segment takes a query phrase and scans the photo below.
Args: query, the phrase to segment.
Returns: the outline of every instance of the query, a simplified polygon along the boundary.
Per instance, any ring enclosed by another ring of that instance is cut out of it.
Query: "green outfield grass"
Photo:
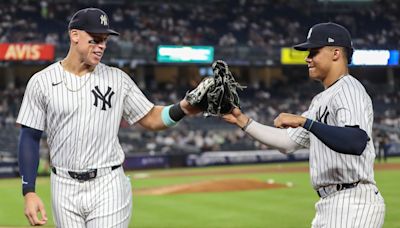
[[[238,166],[186,169],[176,169],[145,171],[127,172],[131,177],[135,177],[139,173],[149,173],[149,178],[131,180],[134,190],[146,187],[165,186],[174,184],[189,183],[206,180],[233,179],[242,178],[266,181],[271,178],[280,183],[292,182],[294,187],[282,189],[231,192],[219,193],[201,193],[155,196],[134,195],[133,209],[133,215],[130,227],[146,228],[245,228],[270,227],[275,228],[296,227],[309,227],[314,214],[314,203],[319,199],[310,185],[309,176],[307,172],[290,173],[284,172],[229,174],[217,174],[222,170],[233,170],[245,167],[307,167],[307,163],[295,163],[291,164],[278,164],[243,166]],[[23,199],[21,195],[19,179],[0,179],[0,227],[24,227],[28,224],[23,214]],[[386,202],[385,228],[400,228],[400,170],[377,170],[375,174],[378,185]],[[47,227],[53,227],[51,211],[49,177],[40,177],[37,182],[38,194],[42,197],[49,215],[49,221]],[[159,174],[172,174],[190,174],[185,176],[160,177]],[[400,163],[400,158],[391,158],[388,163]],[[204,171],[204,175],[197,174]]]

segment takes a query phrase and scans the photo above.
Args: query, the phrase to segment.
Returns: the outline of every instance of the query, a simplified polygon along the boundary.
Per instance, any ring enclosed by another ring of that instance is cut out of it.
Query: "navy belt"
[[[324,198],[333,193],[339,191],[347,189],[350,189],[355,187],[361,182],[357,181],[359,182],[349,183],[339,184],[335,184],[323,187],[321,187],[316,191],[319,197]]]
[[[81,181],[87,181],[96,178],[98,171],[97,169],[91,169],[91,170],[84,172],[79,172],[67,171],[69,176],[74,179]],[[111,166],[111,171],[112,171],[120,167],[121,167],[121,165]],[[51,168],[51,169],[54,174],[57,174],[57,169],[54,167]]]

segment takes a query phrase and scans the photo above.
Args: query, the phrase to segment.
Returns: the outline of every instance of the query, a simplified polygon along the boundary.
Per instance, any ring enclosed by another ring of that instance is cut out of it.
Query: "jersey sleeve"
[[[46,125],[46,106],[45,97],[42,89],[40,83],[39,77],[34,75],[29,81],[26,88],[22,103],[16,122],[23,125],[36,129],[43,131]]]
[[[359,126],[360,128],[365,130],[367,127],[369,119],[373,118],[373,112],[372,103],[367,93],[362,89],[355,87],[356,88],[351,88],[344,86],[334,97],[332,101],[332,105],[335,116],[337,122],[337,126],[343,127],[346,126]]]
[[[289,136],[293,141],[302,146],[309,149],[310,145],[309,131],[301,127],[297,127],[299,128],[288,128],[287,131]],[[308,113],[308,111],[307,111],[303,113],[302,116],[309,118]]]
[[[147,99],[146,97],[138,87],[134,81],[128,77],[127,81],[128,87],[126,95],[124,99],[123,117],[128,123],[132,125],[143,117],[153,108],[154,104]]]

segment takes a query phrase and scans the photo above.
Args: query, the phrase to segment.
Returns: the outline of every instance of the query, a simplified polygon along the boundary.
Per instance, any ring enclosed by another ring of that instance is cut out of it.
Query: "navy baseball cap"
[[[82,30],[91,33],[96,33],[114,35],[119,36],[120,34],[114,30],[110,29],[109,22],[107,14],[103,11],[97,8],[85,8],[87,9],[82,9],[76,12],[72,17],[70,21],[68,26],[69,30],[74,29]]]
[[[306,42],[299,44],[294,46],[294,49],[298,50],[303,51],[314,48],[318,48],[326,46],[337,46],[349,48],[353,48],[352,42],[351,40],[351,36],[348,30],[344,27],[335,23],[330,22],[326,23],[320,23],[315,25],[309,30]]]

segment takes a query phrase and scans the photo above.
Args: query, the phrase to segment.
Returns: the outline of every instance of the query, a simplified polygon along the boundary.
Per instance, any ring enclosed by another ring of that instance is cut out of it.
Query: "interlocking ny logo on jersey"
[[[95,98],[94,106],[98,107],[98,100],[100,100],[103,102],[101,111],[102,110],[106,110],[106,105],[108,105],[108,108],[111,108],[111,98],[114,94],[114,93],[110,87],[108,87],[107,91],[103,96],[103,93],[99,90],[98,86],[95,86],[95,89],[92,89],[92,92]]]
[[[103,15],[100,16],[100,23],[105,26],[109,25],[108,24],[108,21],[107,16],[103,14]]]
[[[325,107],[325,109],[321,114],[321,107],[319,107],[319,109],[316,114],[316,120],[319,122],[323,122],[321,123],[327,124],[327,118],[329,115],[328,107]]]

